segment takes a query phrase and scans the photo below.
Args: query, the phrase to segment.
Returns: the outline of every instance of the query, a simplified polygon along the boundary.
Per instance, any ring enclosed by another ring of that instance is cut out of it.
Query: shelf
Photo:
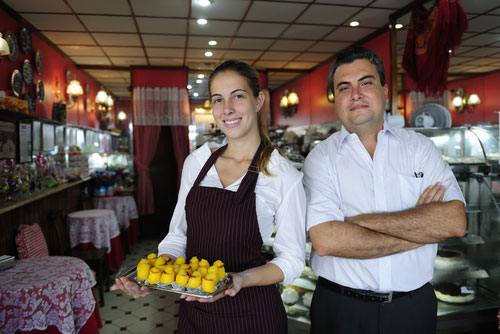
[[[473,245],[484,244],[485,242],[481,236],[475,235],[467,235],[467,236],[460,238],[451,238],[445,241],[440,243],[440,245],[445,246],[454,246],[469,245]]]
[[[472,279],[478,279],[489,278],[490,276],[487,271],[481,268],[473,267],[466,267],[460,270],[445,270],[435,269],[434,275],[432,281],[433,283],[447,281],[460,281]]]

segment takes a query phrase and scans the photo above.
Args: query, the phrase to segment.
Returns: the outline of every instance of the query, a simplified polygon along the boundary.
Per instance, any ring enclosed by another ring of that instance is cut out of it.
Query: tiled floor
[[[121,292],[113,291],[105,292],[105,306],[99,308],[103,324],[103,328],[99,329],[101,334],[123,333],[148,334],[171,334],[176,333],[177,325],[178,303],[178,294],[166,293],[160,295],[152,294],[136,300]],[[141,258],[152,252],[156,252],[159,240],[143,240],[131,247],[130,251],[126,256],[123,266],[132,266],[138,263]]]

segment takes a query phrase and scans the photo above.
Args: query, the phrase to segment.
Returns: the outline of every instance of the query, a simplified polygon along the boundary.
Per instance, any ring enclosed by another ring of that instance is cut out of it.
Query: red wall
[[[35,31],[32,31],[32,53],[28,56],[21,51],[19,36],[22,25],[11,17],[0,8],[0,31],[3,35],[8,31],[12,31],[16,36],[18,44],[19,50],[18,56],[15,62],[10,61],[7,56],[2,56],[0,64],[0,90],[4,90],[8,96],[14,96],[10,83],[12,72],[16,69],[22,72],[22,65],[25,59],[29,59],[33,63],[34,77],[34,84],[30,87],[24,86],[23,93],[29,90],[35,98],[36,96],[36,84],[38,80],[42,80],[45,90],[45,97],[43,102],[36,102],[36,112],[32,115],[50,119],[52,118],[52,105],[55,100],[56,78],[59,78],[61,92],[65,93],[67,86],[65,73],[66,69],[70,69],[73,79],[77,79],[81,83],[84,90],[84,95],[79,97],[76,105],[72,108],[67,110],[67,122],[73,124],[97,127],[96,117],[94,112],[89,112],[85,111],[85,85],[87,82],[90,86],[90,92],[89,97],[93,103],[99,87],[98,83],[81,71],[76,69],[74,65],[68,61],[47,43],[40,38]],[[41,50],[43,62],[43,71],[40,76],[37,72],[34,63],[35,53],[37,49]]]
[[[272,125],[286,125],[291,126],[304,125],[336,121],[338,118],[334,111],[334,105],[328,102],[326,98],[327,81],[331,61],[308,74],[272,93],[271,99],[272,117]],[[387,32],[376,37],[363,45],[373,50],[382,60],[385,68],[386,80],[390,93],[390,40],[389,33]],[[288,118],[283,117],[280,112],[279,102],[283,94],[286,89],[292,90],[298,94],[299,98],[299,103],[296,114]]]

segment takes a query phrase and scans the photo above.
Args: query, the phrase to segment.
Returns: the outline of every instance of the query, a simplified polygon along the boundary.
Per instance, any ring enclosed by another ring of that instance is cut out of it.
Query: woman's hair
[[[209,94],[211,95],[211,85],[212,81],[217,74],[229,71],[233,71],[243,77],[247,82],[255,98],[257,98],[261,90],[257,71],[250,65],[239,60],[229,59],[219,64],[210,75],[208,81]],[[271,175],[267,167],[267,166],[274,148],[269,137],[263,122],[260,110],[257,113],[258,127],[261,140],[264,146],[260,156],[260,161],[257,167],[266,175]]]

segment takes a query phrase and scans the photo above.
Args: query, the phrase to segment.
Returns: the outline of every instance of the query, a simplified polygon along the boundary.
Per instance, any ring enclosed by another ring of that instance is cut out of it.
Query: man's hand
[[[445,187],[440,183],[442,182],[438,182],[435,184],[427,187],[424,191],[419,198],[417,202],[416,207],[433,202],[442,202],[444,195],[445,191]]]

